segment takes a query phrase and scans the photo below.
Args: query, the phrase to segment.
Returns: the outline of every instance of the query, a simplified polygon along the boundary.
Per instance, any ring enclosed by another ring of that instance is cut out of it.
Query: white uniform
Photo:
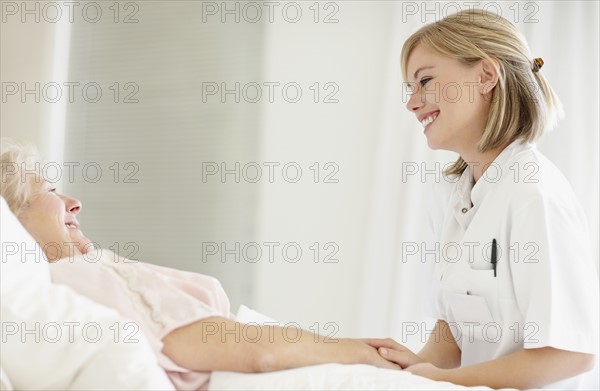
[[[434,266],[431,316],[449,323],[453,335],[462,352],[462,367],[501,357],[524,348],[539,348],[549,346],[564,350],[598,354],[599,337],[598,322],[598,272],[591,254],[591,244],[585,215],[569,184],[560,171],[531,144],[515,141],[502,152],[474,186],[471,172],[468,168],[453,184],[445,180],[436,185],[438,205],[432,205],[432,222],[439,245],[440,260]],[[544,388],[578,389],[588,373],[548,385]],[[496,276],[491,259],[493,238],[497,243]]]

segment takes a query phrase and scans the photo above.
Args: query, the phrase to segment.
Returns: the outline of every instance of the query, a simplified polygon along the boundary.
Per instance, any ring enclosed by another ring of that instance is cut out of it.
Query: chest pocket
[[[496,309],[498,305],[498,278],[494,277],[493,270],[489,269],[480,270],[472,269],[467,263],[458,273],[453,276],[451,285],[446,292],[446,301],[450,311],[453,324],[450,329],[454,329],[455,339],[462,339],[460,345],[465,342],[473,342],[477,340],[489,341],[495,339],[498,332],[498,315]]]

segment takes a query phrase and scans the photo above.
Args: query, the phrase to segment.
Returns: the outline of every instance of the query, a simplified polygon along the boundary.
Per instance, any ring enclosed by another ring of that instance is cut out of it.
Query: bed
[[[51,283],[48,266],[41,256],[40,249],[32,251],[37,245],[10,211],[4,199],[0,198],[2,260],[0,264],[0,275],[2,335],[0,354],[0,390],[40,389],[82,390],[86,389],[173,390],[173,386],[158,364],[147,341],[141,336],[138,343],[117,343],[109,331],[92,343],[77,332],[67,339],[54,340],[46,335],[42,338],[32,338],[32,333],[24,335],[19,328],[24,327],[36,334],[47,325],[74,322],[80,325],[93,324],[107,331],[117,322],[127,322],[113,310],[92,301],[65,286]],[[268,373],[248,374],[228,372],[213,372],[209,385],[210,390],[320,389],[345,390],[351,389],[404,390],[419,390],[490,389],[486,387],[464,387],[444,382],[437,382],[402,371],[382,369],[367,365],[350,365],[326,364]],[[238,321],[262,323],[270,319],[243,306],[238,311]]]
[[[253,374],[246,374],[227,372],[213,372],[208,390],[325,390],[461,390],[468,389],[479,390],[491,390],[487,387],[465,387],[446,382],[436,382],[423,377],[413,375],[408,372],[377,368],[369,365],[356,365],[325,364],[269,373]]]

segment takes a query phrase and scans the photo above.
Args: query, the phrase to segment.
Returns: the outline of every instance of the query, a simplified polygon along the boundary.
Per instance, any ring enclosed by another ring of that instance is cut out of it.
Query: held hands
[[[393,369],[401,369],[397,364],[381,356],[376,347],[369,345],[365,340],[345,339],[341,339],[342,345],[348,345],[350,351],[343,354],[347,357],[358,357],[358,362],[367,364],[382,368]]]
[[[401,369],[405,369],[411,366],[425,361],[409,349],[393,340],[393,339],[388,338],[386,339],[362,339],[362,341],[378,350],[379,354],[384,358],[399,365]]]
[[[382,357],[391,362],[397,364],[400,368],[419,376],[422,376],[434,380],[443,380],[443,373],[445,370],[437,367],[430,363],[422,359],[416,354],[409,349],[393,340],[394,339],[362,339],[360,340],[376,349]]]

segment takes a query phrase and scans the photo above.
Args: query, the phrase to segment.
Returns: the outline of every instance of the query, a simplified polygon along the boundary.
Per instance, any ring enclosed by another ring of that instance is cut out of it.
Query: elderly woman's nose
[[[79,213],[82,207],[82,205],[80,201],[79,200],[63,196],[65,202],[66,210],[71,213],[75,214]]]

